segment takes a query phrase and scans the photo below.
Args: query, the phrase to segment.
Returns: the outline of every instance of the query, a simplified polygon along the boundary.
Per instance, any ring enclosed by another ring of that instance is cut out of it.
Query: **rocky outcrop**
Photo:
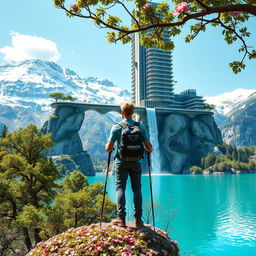
[[[37,246],[26,255],[29,256],[34,256],[39,255],[43,256],[52,255],[79,255],[98,256],[102,255],[113,256],[151,255],[164,256],[179,256],[179,249],[176,241],[171,240],[166,232],[157,228],[154,230],[152,226],[148,225],[141,228],[136,228],[129,222],[127,228],[122,228],[115,226],[113,226],[109,223],[102,223],[101,228],[99,224],[93,224],[89,226],[84,226],[77,228],[72,228],[47,240],[36,245]]]
[[[222,124],[221,129],[223,136],[223,140],[227,143],[237,146],[256,146],[256,93],[253,93],[247,101],[242,104],[238,105],[236,109],[228,119]]]
[[[94,169],[90,157],[87,152],[83,150],[82,142],[78,133],[82,125],[84,117],[84,112],[74,107],[67,107],[63,106],[65,107],[60,107],[55,110],[54,114],[51,115],[49,119],[44,125],[42,129],[42,133],[52,133],[52,139],[54,142],[54,146],[49,150],[48,155],[49,156],[69,155],[72,160],[78,168],[82,173],[88,176],[95,175]],[[67,169],[69,169],[71,163],[67,163]]]
[[[162,117],[162,126],[158,122],[159,132],[159,137],[160,149],[162,157],[162,169],[166,172],[170,172],[176,174],[190,173],[189,168],[200,163],[201,158],[214,151],[214,147],[222,142],[221,134],[211,114],[202,114],[191,116],[184,114],[179,114],[173,113]]]
[[[94,170],[92,167],[92,162],[89,154],[85,151],[78,154],[71,155],[51,156],[52,159],[55,164],[59,167],[61,171],[61,175],[64,176],[68,175],[75,170],[77,170],[87,176],[94,176],[95,174]]]

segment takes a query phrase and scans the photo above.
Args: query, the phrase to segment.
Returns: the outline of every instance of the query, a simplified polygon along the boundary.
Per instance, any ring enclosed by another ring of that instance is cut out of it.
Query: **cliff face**
[[[60,165],[70,166],[71,162],[73,161],[78,170],[88,176],[96,175],[95,174],[91,159],[88,153],[83,150],[82,142],[78,133],[82,125],[84,117],[84,112],[76,108],[72,107],[59,107],[50,118],[44,125],[42,129],[42,133],[51,133],[54,146],[48,151],[48,156],[55,156],[68,155],[71,160],[67,162],[66,158],[62,160],[61,158],[52,158]]]
[[[215,114],[215,119],[221,130],[224,142],[238,146],[256,146],[256,121],[256,89],[237,89],[236,90],[213,97],[209,97],[205,98],[208,103],[216,105]]]
[[[214,147],[222,142],[221,134],[211,114],[207,113],[198,114],[198,112],[190,112],[186,114],[180,113],[161,114],[157,115],[158,128],[159,134],[158,138],[160,147],[161,159],[161,171],[177,174],[189,173],[189,168],[200,163],[201,158],[214,151]],[[82,172],[88,175],[94,175],[91,159],[87,153],[87,159],[85,159],[85,155],[80,137],[78,133],[83,123],[84,116],[84,112],[70,104],[70,106],[61,106],[56,109],[54,115],[44,124],[43,133],[51,133],[55,145],[49,150],[49,156],[70,155],[76,164],[82,168]],[[101,138],[100,146],[103,151],[106,140],[102,140],[103,135],[108,135],[108,130],[112,125],[107,130],[106,123],[102,122],[102,125],[96,129],[96,127],[90,127],[91,120],[84,120],[89,123],[85,132],[93,139],[92,144],[97,142]],[[73,165],[66,159],[62,164]]]
[[[209,153],[214,151],[214,147],[222,142],[221,134],[211,114],[205,114],[190,116],[183,114],[174,114],[170,114],[158,119],[160,152],[161,154],[162,170],[169,173],[180,174],[189,173],[189,168],[194,165],[200,163],[200,159]]]
[[[230,117],[222,124],[221,128],[223,136],[224,141],[230,144],[237,146],[255,146],[256,144],[256,93],[253,93],[247,101],[237,106],[236,111],[233,111]]]

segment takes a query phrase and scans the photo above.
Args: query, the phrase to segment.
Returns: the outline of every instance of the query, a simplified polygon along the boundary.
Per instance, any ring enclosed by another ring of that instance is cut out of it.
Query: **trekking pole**
[[[153,199],[152,186],[151,172],[150,168],[151,170],[150,161],[150,154],[151,153],[147,152],[148,156],[148,171],[149,175],[150,187],[151,203],[152,213],[153,220],[154,232],[155,230],[155,224],[154,209]]]
[[[109,152],[108,159],[107,167],[106,176],[104,188],[104,192],[102,205],[100,219],[100,226],[101,228],[103,214],[105,201],[106,192],[108,177],[109,169],[110,165],[111,153],[113,152]]]

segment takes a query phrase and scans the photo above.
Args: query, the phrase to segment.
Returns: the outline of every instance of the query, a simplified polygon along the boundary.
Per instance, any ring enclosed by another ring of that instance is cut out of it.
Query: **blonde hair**
[[[122,103],[120,108],[122,109],[120,110],[126,114],[124,115],[131,116],[134,114],[134,104],[129,102],[124,102],[126,103]]]

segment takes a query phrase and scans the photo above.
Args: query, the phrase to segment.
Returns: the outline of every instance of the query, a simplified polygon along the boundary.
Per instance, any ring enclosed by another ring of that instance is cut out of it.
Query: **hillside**
[[[130,99],[130,92],[114,85],[111,81],[104,79],[100,79],[92,77],[82,78],[73,71],[62,67],[53,62],[37,60],[29,60],[25,61],[5,64],[0,65],[0,121],[8,126],[11,131],[20,127],[24,127],[31,123],[41,126],[46,120],[52,110],[50,106],[53,100],[48,97],[49,94],[57,91],[77,98],[79,102],[89,101],[102,103],[106,102],[111,103],[118,103]]]
[[[216,105],[215,114],[215,119],[220,128],[222,133],[223,139],[226,143],[230,143],[237,146],[255,146],[256,144],[256,104],[256,90],[252,89],[251,90],[245,89],[236,89],[236,90],[213,97],[207,97],[205,98],[208,103]]]

